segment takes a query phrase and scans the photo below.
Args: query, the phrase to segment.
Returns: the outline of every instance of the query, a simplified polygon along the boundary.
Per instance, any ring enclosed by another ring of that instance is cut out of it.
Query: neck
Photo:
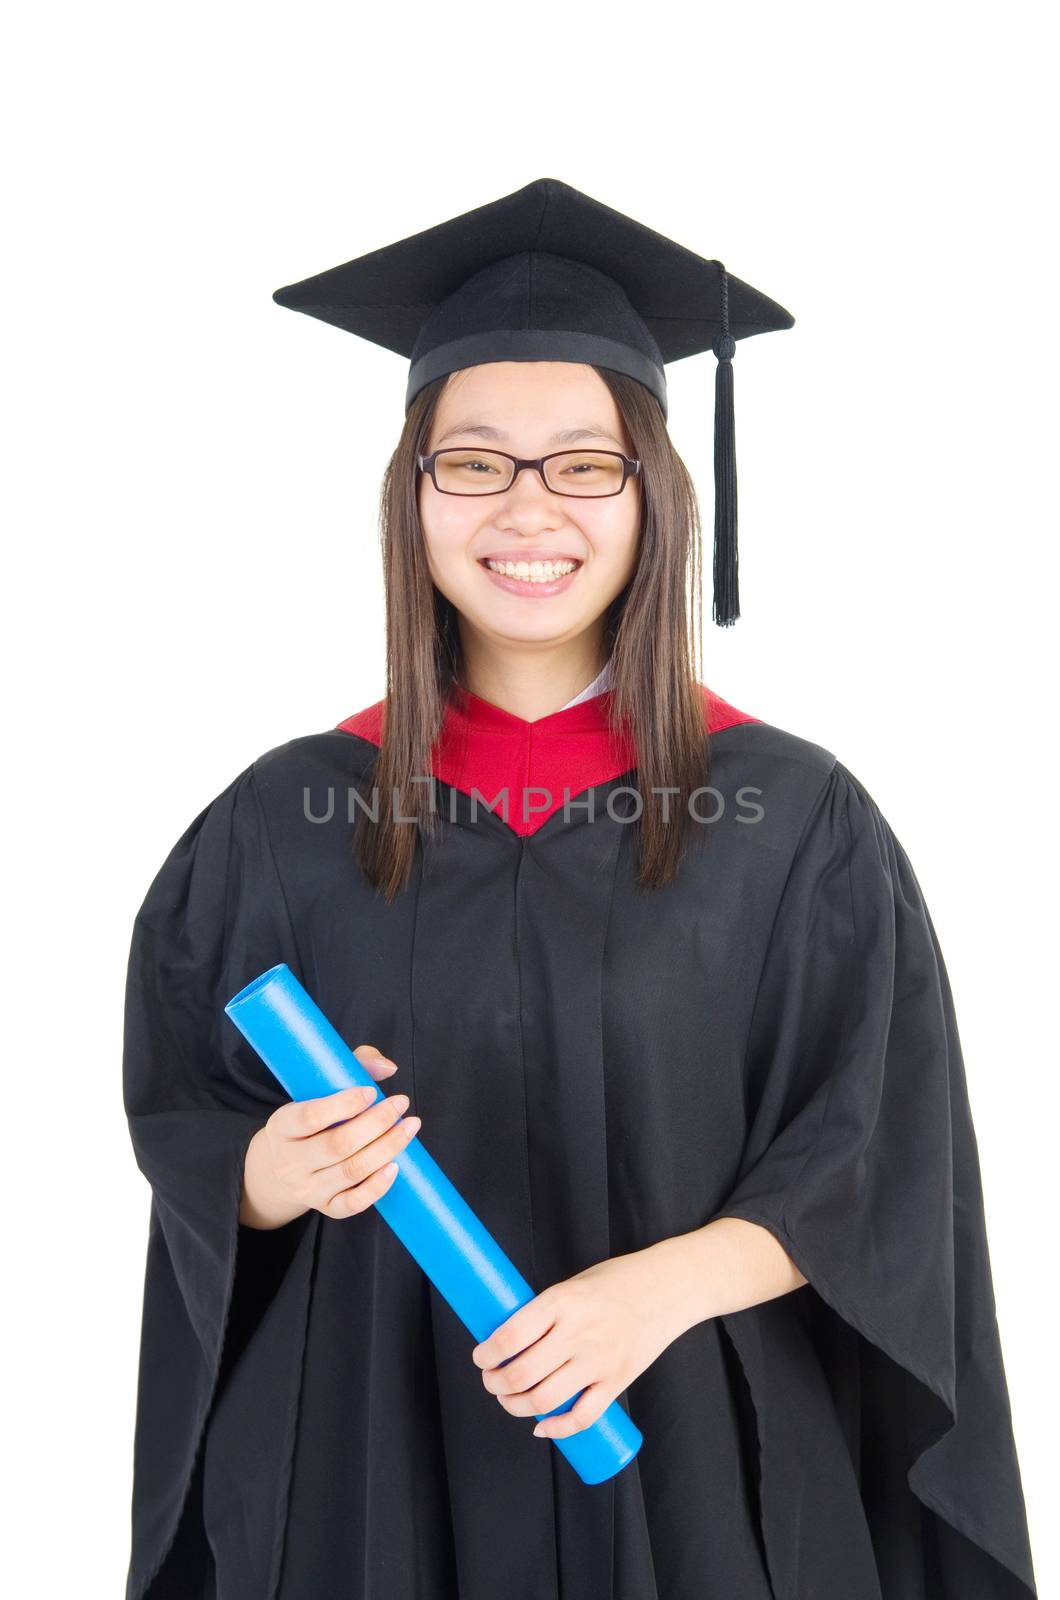
[[[462,668],[457,675],[459,682],[473,694],[527,721],[534,721],[554,713],[589,686],[603,669],[607,658],[602,636],[582,636],[561,649],[501,652],[477,647],[465,648]]]

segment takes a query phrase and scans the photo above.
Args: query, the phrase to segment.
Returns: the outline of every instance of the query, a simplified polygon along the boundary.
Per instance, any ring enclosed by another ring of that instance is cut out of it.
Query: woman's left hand
[[[543,1415],[584,1390],[570,1411],[539,1422],[534,1435],[557,1438],[577,1433],[597,1420],[620,1393],[682,1332],[661,1269],[660,1259],[650,1248],[600,1262],[573,1277],[552,1286],[521,1307],[472,1352],[472,1359],[483,1371],[484,1386],[512,1416]]]

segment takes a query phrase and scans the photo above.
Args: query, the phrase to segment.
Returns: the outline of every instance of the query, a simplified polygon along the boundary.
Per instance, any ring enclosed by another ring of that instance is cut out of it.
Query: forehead
[[[621,414],[609,388],[590,365],[558,361],[506,361],[476,365],[450,374],[435,407],[433,433],[451,429],[464,423],[489,425],[501,431],[549,432],[557,428],[602,429],[621,438],[624,432]]]
[[[492,401],[498,404],[517,404],[529,399],[537,403],[551,395],[557,399],[584,396],[614,405],[609,389],[592,367],[583,363],[550,361],[507,361],[478,364],[450,374],[439,398],[439,406],[463,404],[471,400]]]

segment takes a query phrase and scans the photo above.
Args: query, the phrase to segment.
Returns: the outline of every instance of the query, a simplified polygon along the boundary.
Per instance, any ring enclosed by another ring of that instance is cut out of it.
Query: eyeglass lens
[[[545,462],[544,472],[548,487],[555,492],[590,497],[617,493],[623,482],[623,463],[618,456],[604,452],[573,451],[555,455]],[[466,494],[500,493],[511,485],[514,467],[509,457],[486,450],[456,449],[439,453],[434,464],[438,486],[442,491]]]

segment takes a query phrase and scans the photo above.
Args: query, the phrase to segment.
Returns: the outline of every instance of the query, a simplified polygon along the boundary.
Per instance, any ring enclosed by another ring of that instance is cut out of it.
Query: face
[[[418,501],[432,581],[459,611],[461,631],[472,630],[474,648],[490,650],[520,645],[566,645],[583,634],[601,635],[605,610],[630,580],[636,564],[640,515],[640,479],[631,475],[620,494],[592,499],[553,493],[534,469],[523,469],[506,492],[475,496],[438,493],[426,472],[419,475]],[[603,380],[588,365],[546,361],[485,363],[453,374],[440,395],[425,452],[460,446],[500,449],[520,458],[538,458],[560,449],[618,450],[634,454],[617,405]],[[494,575],[483,562],[489,556],[511,561],[572,560],[578,564],[572,574],[540,585]]]

